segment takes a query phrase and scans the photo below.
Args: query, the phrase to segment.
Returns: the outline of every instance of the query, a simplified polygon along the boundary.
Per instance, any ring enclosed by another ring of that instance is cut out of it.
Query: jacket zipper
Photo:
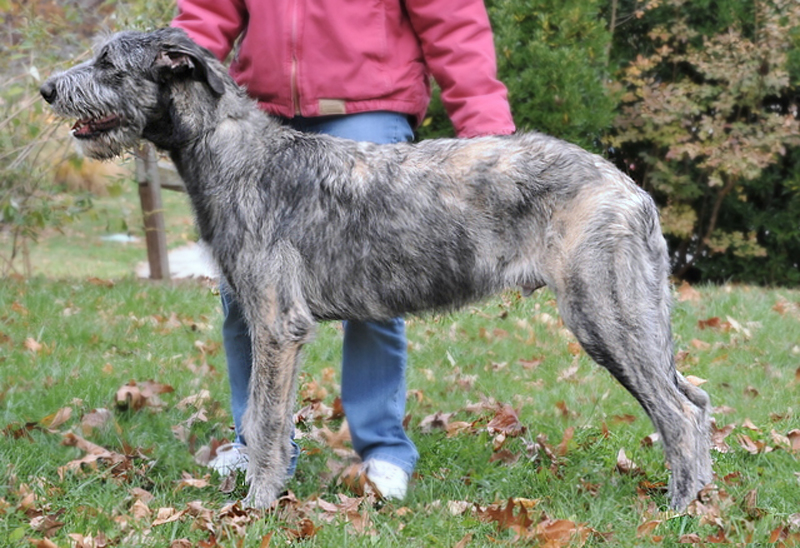
[[[297,48],[297,13],[299,0],[293,0],[292,9],[291,32],[291,70],[290,77],[291,79],[290,86],[292,105],[292,109],[295,115],[301,116],[297,75],[298,62],[296,50]]]

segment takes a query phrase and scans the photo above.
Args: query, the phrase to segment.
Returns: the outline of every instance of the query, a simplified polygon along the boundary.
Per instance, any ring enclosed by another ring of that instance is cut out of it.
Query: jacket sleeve
[[[181,28],[199,45],[208,49],[219,59],[224,61],[230,52],[235,41],[245,28],[247,20],[247,11],[243,0],[177,0],[178,14],[171,22],[171,26]]]
[[[483,0],[460,0],[456,2],[448,2],[441,0],[405,0],[411,23],[421,43],[426,64],[442,90],[442,100],[459,137],[471,137],[493,134],[509,134],[515,131],[505,86],[497,79],[497,67],[492,32]]]

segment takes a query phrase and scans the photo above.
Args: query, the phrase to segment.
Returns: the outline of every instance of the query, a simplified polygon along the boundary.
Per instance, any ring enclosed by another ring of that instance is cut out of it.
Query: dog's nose
[[[52,104],[56,97],[56,89],[54,84],[48,79],[40,88],[40,93],[45,101]]]

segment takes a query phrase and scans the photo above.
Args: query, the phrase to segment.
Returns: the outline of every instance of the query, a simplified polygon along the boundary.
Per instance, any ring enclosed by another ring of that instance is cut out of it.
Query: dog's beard
[[[73,141],[78,152],[87,157],[99,160],[110,160],[120,155],[128,149],[132,148],[132,145],[128,146],[117,140],[110,135],[106,134],[90,139],[82,139],[74,138]]]
[[[136,148],[141,140],[139,133],[129,126],[121,126],[89,136],[84,135],[79,137],[73,133],[73,142],[77,151],[81,154],[87,157],[99,160],[109,160],[121,155]]]

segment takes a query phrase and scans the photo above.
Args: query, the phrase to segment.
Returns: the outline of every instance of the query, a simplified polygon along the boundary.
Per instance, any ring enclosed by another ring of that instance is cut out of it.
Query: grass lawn
[[[559,321],[552,295],[546,289],[525,300],[513,291],[459,313],[409,319],[408,429],[422,454],[408,499],[401,504],[375,505],[348,473],[353,459],[335,412],[342,336],[338,324],[324,324],[307,350],[298,407],[305,407],[299,427],[303,452],[297,473],[280,505],[268,513],[246,510],[233,503],[247,492],[242,482],[211,476],[202,464],[211,449],[230,438],[229,394],[219,331],[219,299],[213,284],[201,282],[157,283],[135,280],[129,273],[132,264],[144,259],[143,243],[121,248],[97,243],[108,222],[127,212],[129,227],[136,223],[137,202],[129,196],[100,203],[109,212],[45,239],[34,251],[35,278],[2,280],[0,296],[0,546],[75,547],[302,546],[491,546],[516,544],[556,546],[671,546],[683,542],[800,542],[800,291],[732,286],[677,289],[674,322],[679,368],[710,392],[716,411],[715,485],[684,515],[665,513],[667,472],[659,443],[647,443],[653,428],[633,398],[581,351]],[[167,193],[173,244],[192,237],[183,196]],[[617,459],[621,448],[637,467],[631,472]]]
[[[45,233],[38,243],[30,246],[32,274],[54,279],[95,277],[116,279],[131,275],[136,265],[147,260],[140,205],[136,184],[128,182],[121,187],[122,195],[93,197],[93,208],[74,223],[65,225],[58,231],[50,230]],[[168,247],[172,249],[197,239],[186,194],[170,191],[162,191],[162,197],[164,208]],[[124,242],[114,241],[113,236],[130,235],[134,241]],[[7,244],[0,233],[0,245],[7,248]]]

